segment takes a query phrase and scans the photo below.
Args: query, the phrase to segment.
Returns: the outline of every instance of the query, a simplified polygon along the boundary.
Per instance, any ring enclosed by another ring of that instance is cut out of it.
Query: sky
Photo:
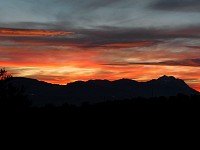
[[[0,68],[4,67],[15,76],[19,76],[33,78],[51,83],[64,84],[78,80],[103,79],[114,80],[122,78],[126,78],[141,81],[147,81],[165,75],[174,76],[181,79],[200,92],[200,0],[0,0]]]

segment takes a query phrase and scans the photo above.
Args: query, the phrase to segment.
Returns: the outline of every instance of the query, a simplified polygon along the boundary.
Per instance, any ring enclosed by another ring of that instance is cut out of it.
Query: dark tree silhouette
[[[5,81],[7,79],[11,78],[12,76],[6,72],[8,71],[5,70],[5,68],[1,69],[0,70],[0,81]]]
[[[27,98],[24,94],[24,89],[22,88],[17,88],[13,86],[11,80],[12,80],[12,76],[4,69],[0,69],[0,106],[1,110],[21,110],[28,107],[30,104],[30,100],[29,102]]]

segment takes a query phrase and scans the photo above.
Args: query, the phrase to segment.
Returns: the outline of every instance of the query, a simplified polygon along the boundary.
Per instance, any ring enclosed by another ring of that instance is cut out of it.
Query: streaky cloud
[[[0,28],[0,41],[12,41],[16,43],[23,44],[30,44],[30,46],[38,45],[43,46],[47,45],[58,46],[70,46],[82,48],[92,48],[96,47],[115,48],[141,47],[145,47],[155,45],[166,41],[167,40],[171,40],[179,38],[185,38],[196,39],[200,38],[200,28],[196,26],[191,26],[183,28],[165,29],[147,28],[149,29],[143,28],[125,28],[109,27],[105,27],[99,28],[99,27],[92,29],[74,29],[69,31],[63,30],[51,30],[29,29],[20,29]]]
[[[12,36],[10,37],[15,36],[29,36],[27,37],[32,36],[59,36],[73,34],[73,32],[60,31],[46,30],[41,30],[31,29],[33,30],[29,29],[12,29],[4,28],[0,28],[0,36]]]
[[[195,58],[197,59],[192,59],[176,60],[163,61],[155,62],[129,62],[127,63],[123,62],[119,63],[121,62],[117,63],[103,64],[101,65],[116,66],[122,66],[137,65],[157,65],[164,66],[162,65],[167,66],[183,66],[198,67],[200,66],[200,58]]]

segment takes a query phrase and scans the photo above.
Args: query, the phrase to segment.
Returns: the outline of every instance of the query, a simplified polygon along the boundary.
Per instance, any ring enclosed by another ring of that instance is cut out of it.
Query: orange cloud
[[[57,31],[44,30],[28,29],[1,29],[0,27],[0,36],[60,36],[58,35],[62,36],[65,35],[74,34],[73,32]]]

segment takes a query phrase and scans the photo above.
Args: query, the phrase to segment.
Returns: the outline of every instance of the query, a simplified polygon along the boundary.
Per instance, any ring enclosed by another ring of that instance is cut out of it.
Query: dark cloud
[[[200,65],[200,58],[195,58],[197,59],[187,59],[183,60],[171,61],[166,61],[157,63],[158,65],[162,65],[177,66],[186,66],[199,67]]]
[[[186,47],[194,49],[199,49],[200,51],[200,46],[186,46]]]
[[[62,24],[54,23],[52,23],[48,22],[50,23],[34,22],[18,22],[6,23],[2,23],[1,21],[0,26],[0,27],[13,28],[13,27],[19,29],[54,29],[59,30],[57,29],[62,30],[68,28],[70,26],[72,26],[72,24],[70,24],[69,22],[67,26]]]
[[[134,4],[140,1],[141,0],[83,0],[85,1],[81,0],[75,0],[71,1],[67,0],[62,0],[56,1],[58,0],[52,0],[53,3],[58,4],[70,5],[76,8],[79,7],[79,8],[84,7],[89,9],[84,11],[97,9],[102,7],[106,7],[121,6],[128,6],[129,3]]]
[[[86,35],[93,38],[97,37],[103,39],[107,40],[111,39],[113,40],[130,41],[135,40],[133,41],[142,40],[147,40],[152,39],[157,40],[161,39],[180,38],[199,38],[200,36],[200,28],[199,26],[193,27],[195,26],[187,26],[189,27],[182,28],[166,29],[146,28],[128,28],[108,27],[103,27],[95,29],[87,30],[83,30],[77,31],[80,33],[84,35]]]
[[[192,59],[176,60],[177,61],[172,60],[168,61],[154,62],[135,62],[123,63],[119,63],[105,64],[102,65],[109,65],[113,66],[111,65],[118,66],[116,65],[120,66],[135,65],[154,65],[169,66],[184,66],[199,67],[200,65],[200,58],[195,58],[197,59]]]
[[[9,35],[1,35],[0,31],[0,39],[2,41],[10,41],[22,43],[27,43],[31,44],[31,43],[48,45],[65,46],[69,45],[70,46],[84,47],[88,48],[93,47],[102,47],[119,48],[136,47],[149,46],[164,42],[167,40],[171,40],[179,38],[196,38],[196,39],[200,38],[200,27],[190,27],[175,29],[160,29],[150,28],[146,29],[142,28],[127,28],[107,27],[98,27],[95,29],[74,29],[69,31],[74,34],[61,34],[62,33],[68,33],[69,30],[57,30],[50,35],[40,36],[26,36],[29,34],[23,35],[13,35],[15,36]],[[22,33],[29,32],[31,32],[30,28],[29,30],[22,30]],[[17,29],[10,29],[11,31],[9,33],[15,32]],[[37,30],[33,30],[33,31],[37,33]],[[0,30],[4,30],[1,27]],[[58,31],[59,35],[56,35]],[[48,30],[45,32],[49,33]],[[50,32],[51,33],[51,29]]]
[[[199,13],[200,9],[200,1],[198,0],[158,0],[150,6],[154,9],[163,10],[167,10],[172,11],[170,10],[177,11],[198,11]]]

